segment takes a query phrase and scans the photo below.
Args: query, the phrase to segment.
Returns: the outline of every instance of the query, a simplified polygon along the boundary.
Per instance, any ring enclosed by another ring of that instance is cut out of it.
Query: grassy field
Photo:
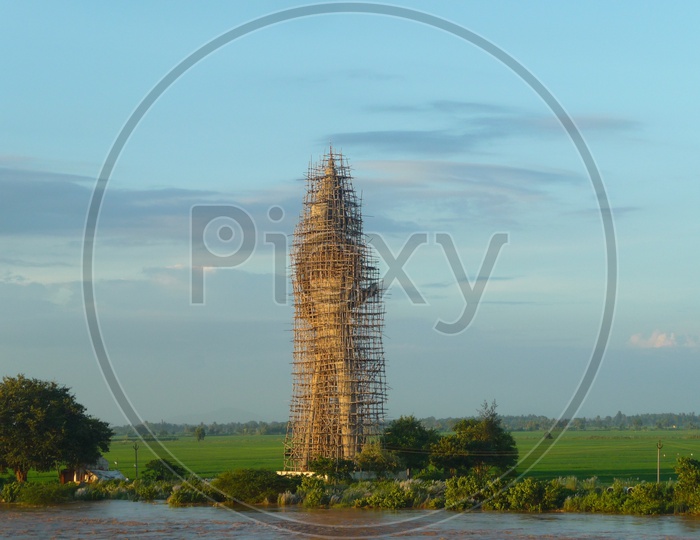
[[[567,431],[562,438],[527,475],[542,478],[550,478],[573,475],[581,479],[596,476],[603,482],[609,483],[616,478],[624,479],[631,478],[650,481],[656,481],[657,451],[657,443],[660,439],[663,445],[660,463],[661,479],[666,480],[675,476],[673,472],[677,456],[700,456],[700,434],[696,431],[660,430],[662,431]],[[520,456],[524,456],[543,436],[543,432],[514,432]]]
[[[673,476],[673,469],[677,455],[700,457],[700,434],[696,431],[569,431],[541,460],[527,475],[542,478],[575,475],[581,479],[597,476],[601,481],[609,483],[615,478],[631,478],[650,481],[656,481],[657,440],[661,439],[664,445],[661,454],[661,479],[666,480]],[[211,477],[225,470],[253,467],[277,470],[281,468],[284,436],[279,435],[205,437],[199,444],[193,437],[183,437],[177,440],[163,442],[164,447],[201,477]],[[134,478],[134,458],[133,441],[114,440],[107,456],[111,468],[120,470],[127,477]],[[521,458],[543,437],[543,432],[513,432]],[[144,443],[139,441],[138,459],[140,468],[156,456]],[[29,480],[55,479],[56,473],[30,473]],[[150,443],[156,449],[158,444]]]
[[[235,436],[211,436],[198,443],[193,437],[183,437],[174,441],[163,441],[163,446],[191,470],[203,477],[212,477],[223,471],[245,468],[262,468],[274,470],[282,469],[284,435],[237,435]],[[120,470],[127,477],[134,478],[134,458],[133,441],[117,441],[113,442],[109,452],[105,457],[110,461],[110,467]],[[139,441],[138,459],[140,467],[157,456],[147,448],[146,444]],[[149,443],[161,456],[170,459],[159,447],[157,443]]]

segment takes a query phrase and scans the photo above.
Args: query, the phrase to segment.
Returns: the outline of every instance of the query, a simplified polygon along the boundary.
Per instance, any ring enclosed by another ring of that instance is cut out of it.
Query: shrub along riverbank
[[[256,469],[246,469],[224,472],[209,482],[194,477],[184,481],[144,479],[132,481],[111,481],[79,486],[75,484],[29,483],[20,484],[5,479],[0,495],[3,502],[30,505],[43,505],[82,500],[125,499],[136,501],[166,500],[173,506],[196,504],[257,504],[300,505],[307,508],[326,508],[343,507],[397,509],[407,508],[444,509],[459,511],[475,508],[492,511],[529,512],[591,512],[650,515],[678,513],[700,514],[700,461],[680,457],[676,466],[677,480],[658,484],[654,483],[616,480],[610,485],[604,485],[595,478],[585,480],[569,477],[546,481],[531,477],[511,482],[488,474],[460,476],[444,480],[379,480],[348,483],[330,483],[319,477],[282,477],[271,471]]]

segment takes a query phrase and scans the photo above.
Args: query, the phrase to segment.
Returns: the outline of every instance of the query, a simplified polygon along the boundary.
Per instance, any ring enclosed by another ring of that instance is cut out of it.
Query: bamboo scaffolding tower
[[[285,471],[307,471],[310,461],[319,457],[351,460],[359,453],[368,438],[378,435],[385,416],[386,386],[382,337],[384,310],[379,272],[363,232],[361,203],[352,187],[350,169],[344,157],[331,148],[319,163],[310,165],[306,176],[307,188],[300,220],[295,230],[291,254],[292,278],[295,314],[294,318],[293,391],[285,447]]]

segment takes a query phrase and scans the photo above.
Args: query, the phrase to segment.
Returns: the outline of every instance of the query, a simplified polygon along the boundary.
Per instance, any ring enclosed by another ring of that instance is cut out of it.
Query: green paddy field
[[[657,442],[661,439],[663,446],[661,453],[661,477],[665,480],[673,476],[673,468],[677,455],[700,456],[700,433],[696,431],[662,430],[664,431],[568,431],[531,470],[528,475],[540,478],[550,478],[573,475],[583,479],[596,476],[604,482],[611,482],[615,478],[632,478],[651,481],[656,479]],[[282,468],[283,436],[274,435],[232,436],[207,437],[199,443],[190,437],[162,443],[165,448],[200,476],[209,477],[225,470],[243,468],[258,467],[276,470]],[[115,441],[107,457],[112,465],[117,460],[117,468],[127,476],[134,477],[134,459],[133,442]],[[513,432],[521,458],[543,438],[544,432]],[[139,443],[139,461],[142,465],[155,456],[143,443]],[[149,443],[155,450],[158,444]]]
[[[527,475],[539,478],[551,478],[574,475],[581,479],[597,476],[603,483],[611,483],[615,478],[624,479],[629,478],[656,482],[657,454],[657,444],[660,439],[663,445],[660,455],[660,474],[662,482],[675,477],[673,470],[678,456],[700,456],[700,434],[697,430],[623,431],[566,431],[562,437],[542,458]],[[544,435],[540,432],[514,432],[520,456],[524,456]]]
[[[528,476],[547,478],[574,475],[581,479],[597,476],[602,482],[609,483],[616,478],[656,481],[657,441],[662,440],[661,461],[661,479],[665,481],[674,477],[673,468],[678,455],[700,457],[700,432],[696,430],[616,431],[568,431],[529,472]],[[231,436],[208,436],[199,443],[191,436],[172,441],[146,443],[139,441],[138,460],[140,468],[158,454],[169,459],[168,452],[183,463],[192,471],[205,478],[214,476],[222,471],[243,468],[263,468],[277,470],[282,468],[284,435],[235,435]],[[135,477],[133,440],[116,439],[105,457],[110,461],[110,468],[117,469],[130,479]],[[521,458],[543,438],[544,432],[513,432]],[[55,473],[30,474],[30,479],[55,478]]]

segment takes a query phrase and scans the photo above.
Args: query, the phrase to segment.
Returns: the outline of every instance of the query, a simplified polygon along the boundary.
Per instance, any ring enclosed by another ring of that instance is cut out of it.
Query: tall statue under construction
[[[384,312],[379,272],[363,233],[361,205],[351,183],[350,169],[344,157],[331,148],[319,164],[310,165],[307,175],[307,191],[301,216],[294,235],[291,258],[295,314],[294,323],[293,391],[285,448],[285,470],[307,472],[310,461],[320,457],[351,460],[359,453],[367,440],[378,434],[385,415],[386,387],[382,336]]]

